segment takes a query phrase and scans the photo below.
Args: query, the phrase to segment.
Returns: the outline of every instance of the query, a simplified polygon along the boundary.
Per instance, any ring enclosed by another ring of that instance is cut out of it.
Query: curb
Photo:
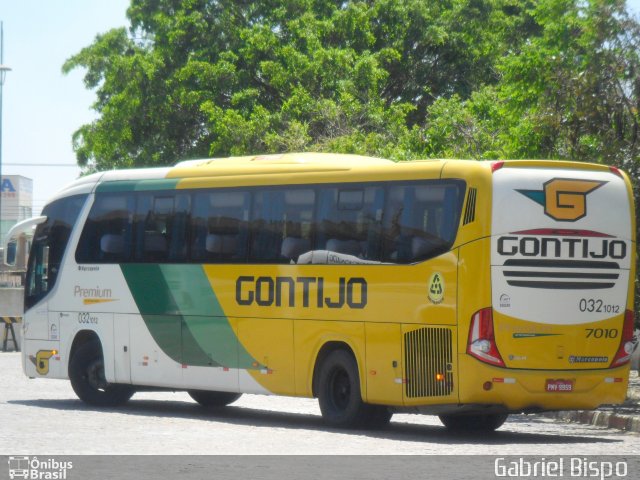
[[[558,412],[550,412],[543,414],[546,417],[560,420],[568,422],[573,422],[609,428],[630,432],[640,433],[640,416],[621,415],[602,411],[560,411]]]

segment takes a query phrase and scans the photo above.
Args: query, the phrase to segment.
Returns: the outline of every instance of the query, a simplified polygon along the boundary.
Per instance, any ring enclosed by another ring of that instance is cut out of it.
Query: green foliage
[[[638,155],[639,27],[625,12],[623,0],[445,0],[430,2],[419,0],[334,1],[327,0],[251,1],[207,0],[132,0],[128,13],[130,30],[118,29],[105,33],[65,63],[63,70],[86,68],[85,84],[98,93],[94,107],[100,116],[91,124],[80,127],[73,139],[80,165],[90,170],[139,165],[166,165],[185,158],[294,150],[336,150],[386,156],[397,159],[421,157],[490,158],[564,158],[605,162],[633,169]]]
[[[637,22],[627,17],[623,1],[601,0],[582,2],[571,0],[547,0],[538,2],[527,11],[537,24],[532,34],[511,47],[494,65],[501,79],[492,85],[481,85],[469,96],[440,99],[431,106],[426,119],[426,129],[429,146],[437,151],[450,152],[458,157],[489,158],[556,158],[607,163],[633,170],[638,158],[638,113],[640,86],[638,44],[640,37]]]
[[[128,13],[131,25],[128,33],[120,28],[97,37],[94,43],[66,61],[63,70],[86,68],[86,87],[96,89],[98,120],[77,130],[73,141],[80,165],[90,170],[127,166],[173,164],[177,159],[289,150],[335,150],[365,153],[401,159],[424,154],[422,131],[428,109],[437,100],[451,97],[468,98],[478,86],[499,81],[495,65],[523,24],[517,8],[509,13],[510,0],[457,0],[430,2],[419,0],[343,1],[318,0],[260,1],[196,0],[132,0]]]

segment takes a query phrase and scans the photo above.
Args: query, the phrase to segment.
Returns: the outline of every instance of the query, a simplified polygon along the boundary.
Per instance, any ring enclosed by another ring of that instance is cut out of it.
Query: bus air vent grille
[[[475,219],[475,213],[477,194],[477,188],[469,188],[465,210],[464,219],[464,225],[473,222]]]
[[[453,390],[452,351],[452,336],[451,329],[447,328],[428,327],[415,330],[405,334],[404,338],[405,346],[406,386],[406,396],[410,398],[446,396],[451,394]]]
[[[476,199],[478,196],[478,188],[470,188],[467,197],[467,204],[464,210],[464,225],[473,222],[476,218]]]

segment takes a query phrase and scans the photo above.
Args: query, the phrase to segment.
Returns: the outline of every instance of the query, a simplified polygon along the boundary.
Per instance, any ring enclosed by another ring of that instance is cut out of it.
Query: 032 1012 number
[[[586,299],[584,298],[579,300],[579,308],[580,312],[597,313],[611,313],[615,314],[620,313],[620,309],[619,305],[607,304],[601,299]]]

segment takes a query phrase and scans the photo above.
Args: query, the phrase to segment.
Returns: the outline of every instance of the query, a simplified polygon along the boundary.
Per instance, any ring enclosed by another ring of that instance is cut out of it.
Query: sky
[[[65,76],[60,69],[65,60],[93,42],[95,36],[112,28],[128,25],[125,13],[130,0],[0,0],[0,19],[3,23],[4,41],[4,57],[2,63],[12,69],[6,76],[3,88],[2,135],[2,175],[21,175],[33,179],[33,191],[34,215],[38,214],[48,198],[80,175],[72,147],[72,135],[81,125],[91,122],[97,114],[90,108],[95,99],[95,93],[85,87],[83,82],[84,70],[77,69]],[[19,166],[26,163],[37,163],[37,167]],[[63,164],[68,167],[55,166]]]
[[[4,37],[4,57],[2,63],[12,69],[7,75],[3,89],[2,134],[2,175],[20,175],[33,179],[34,216],[38,214],[48,198],[80,175],[72,147],[72,135],[81,125],[91,122],[97,115],[91,108],[96,94],[83,86],[83,70],[75,70],[67,75],[62,74],[61,67],[65,60],[93,42],[96,35],[117,27],[129,25],[125,14],[130,0],[0,0],[0,19],[3,23]],[[628,0],[629,9],[640,15],[640,0]],[[33,168],[23,164],[39,164]]]

